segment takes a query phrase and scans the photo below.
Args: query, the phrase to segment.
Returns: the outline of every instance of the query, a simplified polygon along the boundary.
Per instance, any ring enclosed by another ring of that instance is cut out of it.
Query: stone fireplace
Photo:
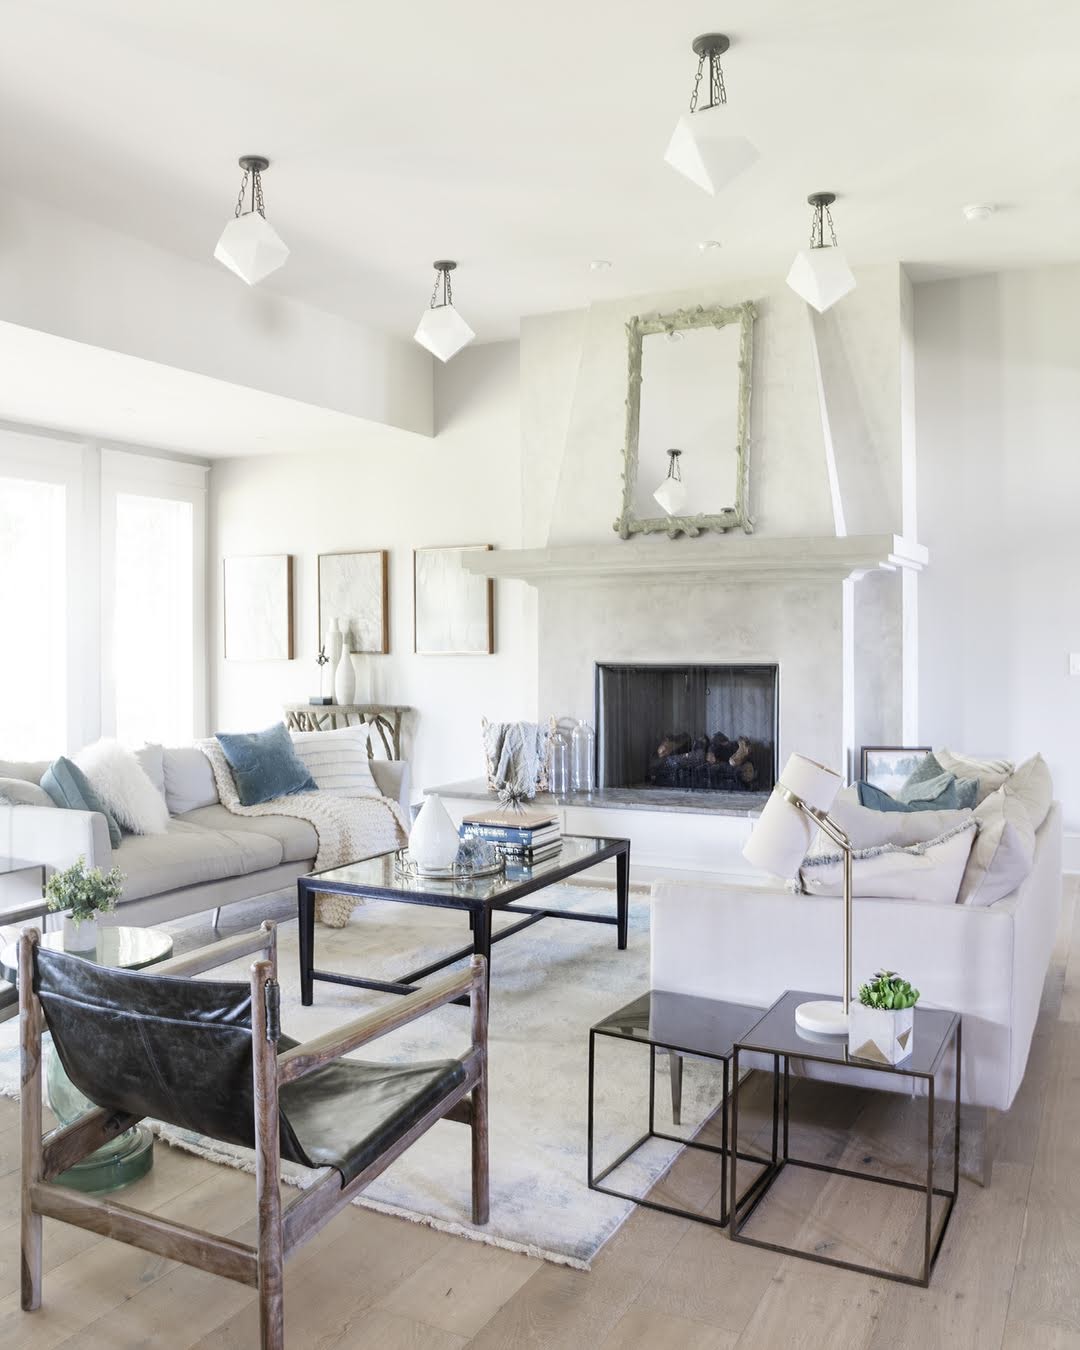
[[[778,730],[778,666],[771,664],[604,663],[595,666],[595,723],[597,734],[597,783],[599,790],[650,789],[702,793],[757,793],[766,796],[775,783]]]

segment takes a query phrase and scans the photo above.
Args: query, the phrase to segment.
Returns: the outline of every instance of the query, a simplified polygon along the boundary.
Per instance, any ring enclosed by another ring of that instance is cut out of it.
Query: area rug
[[[648,988],[648,895],[631,894],[629,946],[617,951],[614,926],[546,919],[496,945],[493,951],[489,1040],[491,1147],[491,1218],[485,1229],[470,1223],[469,1130],[453,1122],[440,1122],[388,1169],[356,1203],[485,1242],[584,1269],[634,1206],[589,1190],[586,1181],[588,1028]],[[343,929],[316,928],[316,967],[385,980],[466,944],[467,920],[463,913],[388,902],[368,902]],[[598,1080],[596,1127],[597,1157],[611,1160],[644,1131],[648,1108],[648,1050],[607,1040]],[[278,928],[282,1030],[303,1041],[386,1004],[396,996],[316,982],[314,1006],[300,1005],[296,920]],[[449,1005],[365,1048],[360,1057],[390,1061],[439,1058],[463,1052],[469,1037],[469,1011]],[[669,1167],[680,1147],[655,1140],[617,1173],[618,1188],[639,1195]],[[168,1142],[233,1167],[253,1168],[253,1154],[167,1125],[154,1126]],[[612,891],[565,885],[544,893],[557,907],[604,913],[614,912]],[[0,1024],[0,1093],[18,1095],[18,1060],[16,1023]],[[246,979],[250,958],[212,972],[212,977]],[[290,1166],[285,1179],[303,1187],[320,1174]],[[514,920],[498,915],[494,929]],[[657,1087],[658,1109],[667,1093]]]

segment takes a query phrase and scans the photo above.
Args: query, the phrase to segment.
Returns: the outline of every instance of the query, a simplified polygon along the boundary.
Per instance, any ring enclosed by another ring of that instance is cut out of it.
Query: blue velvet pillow
[[[936,797],[905,802],[897,799],[880,789],[864,781],[858,781],[856,785],[859,802],[862,806],[879,811],[901,812],[957,809],[959,805],[956,782],[949,783]]]
[[[40,786],[59,808],[98,812],[104,815],[107,823],[112,847],[117,848],[121,843],[121,831],[117,822],[101,801],[83,772],[75,763],[66,757],[60,757],[51,764],[42,776]]]
[[[247,806],[266,802],[279,797],[318,790],[307,768],[297,755],[285,725],[280,723],[264,731],[253,733],[220,733],[216,737],[232,770],[241,804]]]

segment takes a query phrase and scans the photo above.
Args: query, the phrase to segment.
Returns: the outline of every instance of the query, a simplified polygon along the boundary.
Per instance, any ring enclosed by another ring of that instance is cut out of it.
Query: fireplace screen
[[[701,791],[770,792],[776,779],[778,668],[773,665],[659,665],[597,664],[596,673],[598,788],[650,788]]]

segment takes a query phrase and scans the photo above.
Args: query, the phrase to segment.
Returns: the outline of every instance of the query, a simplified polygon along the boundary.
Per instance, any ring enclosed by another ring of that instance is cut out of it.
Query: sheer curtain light
[[[819,313],[825,312],[856,287],[856,281],[837,242],[830,209],[831,205],[836,199],[836,194],[829,192],[817,192],[806,198],[813,209],[810,247],[799,252],[793,262],[786,280],[789,287]],[[827,223],[830,242],[825,241],[825,227]]]
[[[695,39],[692,48],[699,60],[688,114],[680,118],[673,132],[664,157],[667,163],[705,192],[713,195],[760,158],[757,149],[745,137],[733,135],[727,108],[727,97],[720,57],[730,47],[730,38],[721,34],[706,34]],[[708,62],[708,101],[700,107],[701,83]]]
[[[472,341],[476,335],[454,307],[450,274],[458,265],[453,260],[436,260],[433,265],[436,271],[436,277],[429,307],[421,318],[414,335],[415,341],[445,363]]]
[[[214,257],[250,285],[255,285],[283,265],[289,255],[289,250],[265,217],[261,175],[269,166],[269,160],[261,156],[242,156],[239,161],[243,174],[233,219],[227,223],[216,245]]]

